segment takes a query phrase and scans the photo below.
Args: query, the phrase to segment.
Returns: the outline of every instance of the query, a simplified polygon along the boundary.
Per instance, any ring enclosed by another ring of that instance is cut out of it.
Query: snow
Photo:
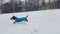
[[[4,14],[0,14],[0,34],[60,34],[60,9],[57,9],[53,10],[47,10],[37,11],[29,12],[15,13]],[[13,24],[14,20],[10,20],[10,18],[14,15],[18,17],[22,17],[28,15],[30,16],[28,18],[29,22],[21,22],[18,24]]]

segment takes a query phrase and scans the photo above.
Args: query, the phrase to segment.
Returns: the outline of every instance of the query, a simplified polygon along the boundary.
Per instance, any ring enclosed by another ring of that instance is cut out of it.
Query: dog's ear
[[[10,19],[11,21],[13,18],[14,16],[15,18],[14,14]]]
[[[12,18],[9,19],[12,20]]]

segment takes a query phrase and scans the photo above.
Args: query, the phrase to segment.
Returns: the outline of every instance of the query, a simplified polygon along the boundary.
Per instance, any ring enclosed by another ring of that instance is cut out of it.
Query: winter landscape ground
[[[29,12],[15,13],[4,14],[0,14],[0,34],[60,34],[60,9],[55,9],[51,10],[47,10],[37,11]],[[30,16],[28,18],[29,22],[21,22],[17,24],[13,24],[14,20],[10,20],[10,18],[14,15],[18,17],[22,17],[28,15]]]

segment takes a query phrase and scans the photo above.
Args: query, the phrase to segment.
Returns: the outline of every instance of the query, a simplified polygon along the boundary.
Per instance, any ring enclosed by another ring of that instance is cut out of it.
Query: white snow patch
[[[55,9],[57,10],[48,10],[38,11],[34,12],[36,11],[31,12],[27,12],[19,13],[5,14],[0,14],[0,34],[60,34],[60,9]],[[28,15],[30,16],[28,18],[29,22],[21,22],[18,24],[13,24],[14,21],[13,21],[9,19],[13,16],[11,15],[14,15],[18,17],[22,17]],[[20,25],[20,23],[21,23],[21,24]],[[25,24],[24,25],[24,23],[25,23]]]

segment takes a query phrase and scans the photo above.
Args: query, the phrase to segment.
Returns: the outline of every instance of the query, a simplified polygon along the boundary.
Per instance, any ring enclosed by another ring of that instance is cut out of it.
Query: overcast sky
[[[9,1],[11,0],[5,0],[5,2]],[[20,0],[23,1],[25,0]]]
[[[4,0],[4,3],[7,2],[11,1],[9,0]],[[23,1],[25,0],[20,0]],[[18,1],[19,0],[17,0],[17,1]]]
[[[3,2],[7,2],[11,0],[6,0]],[[48,2],[49,0],[45,0],[45,2]],[[52,1],[56,1],[54,0],[50,0],[52,3]],[[23,1],[25,0],[20,0]]]

